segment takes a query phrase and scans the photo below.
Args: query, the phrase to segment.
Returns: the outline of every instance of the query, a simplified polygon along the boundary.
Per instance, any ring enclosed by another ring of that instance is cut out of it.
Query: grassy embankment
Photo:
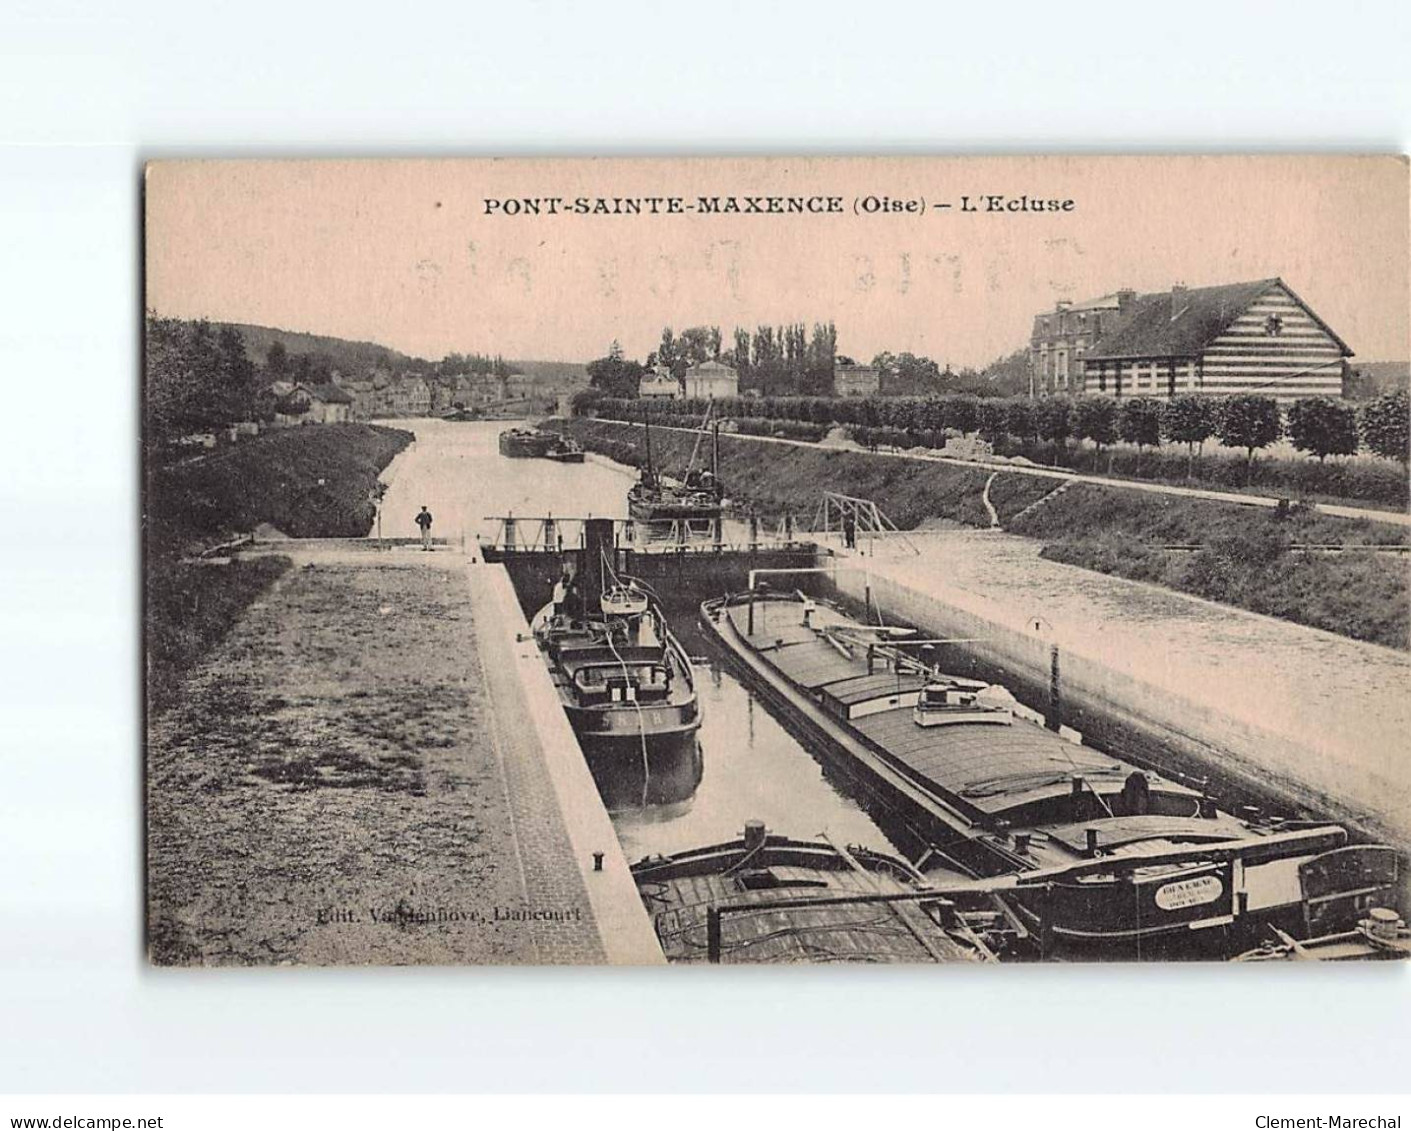
[[[1055,490],[1054,479],[1001,472],[990,487],[990,499],[1007,531],[1044,541],[1043,555],[1049,559],[1143,581],[1359,639],[1402,649],[1411,648],[1411,592],[1407,558],[1367,548],[1407,541],[1405,530],[1377,523],[1326,516],[1295,506],[1284,514],[1233,504],[1077,484],[1015,521],[1024,507]],[[733,437],[721,437],[721,471],[735,499],[769,512],[788,510],[807,521],[823,489],[874,499],[901,529],[910,529],[933,517],[984,527],[989,520],[981,499],[990,472],[984,469],[915,462],[857,452],[769,444]],[[559,422],[589,448],[633,466],[642,462],[641,427],[591,420]],[[685,465],[695,437],[656,429],[652,435],[655,460],[668,473]],[[1298,545],[1341,545],[1349,548],[1340,553],[1298,552]]]
[[[191,461],[149,468],[143,527],[147,557],[146,624],[148,704],[156,712],[168,705],[180,681],[247,608],[289,566],[288,558],[236,560],[225,566],[199,565],[184,559],[265,522],[292,536],[355,536],[365,534],[375,515],[371,495],[379,473],[412,438],[409,432],[370,425],[351,423],[275,431]]]
[[[912,529],[927,519],[940,518],[988,528],[990,519],[981,498],[991,473],[985,469],[881,457],[862,452],[819,447],[770,444],[727,435],[720,438],[720,472],[735,502],[772,516],[790,512],[804,524],[812,518],[824,489],[876,501],[890,519],[902,529]],[[594,420],[551,421],[551,427],[568,429],[584,446],[630,466],[639,466],[646,459],[641,427]],[[1057,487],[1057,481],[1001,472],[991,488],[990,498],[1003,520]],[[654,462],[667,474],[680,474],[688,463],[696,436],[654,428],[652,438]],[[697,462],[708,462],[709,454],[704,443]]]

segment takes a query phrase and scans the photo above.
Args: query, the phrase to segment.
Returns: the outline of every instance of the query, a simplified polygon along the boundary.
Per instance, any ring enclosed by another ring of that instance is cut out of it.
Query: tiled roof
[[[1176,318],[1172,318],[1172,294],[1168,291],[1134,298],[1135,309],[1122,327],[1098,341],[1086,354],[1086,360],[1109,358],[1194,357],[1233,324],[1240,314],[1264,292],[1282,281],[1274,278],[1185,290],[1186,307]]]
[[[351,404],[354,398],[336,384],[322,384],[301,386],[307,389],[313,397],[326,403],[340,403]]]

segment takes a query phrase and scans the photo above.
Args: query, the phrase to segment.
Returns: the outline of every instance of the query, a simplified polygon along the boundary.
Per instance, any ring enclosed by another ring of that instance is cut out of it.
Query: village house
[[[275,424],[285,425],[341,423],[349,421],[353,397],[341,387],[332,383],[320,384],[299,382],[290,386],[288,392],[281,394],[277,389],[286,382],[277,382],[270,388],[283,403],[284,411],[275,411]]]
[[[1190,393],[1212,395],[1257,393],[1285,401],[1313,395],[1340,397],[1351,348],[1279,278],[1208,287],[1190,288],[1177,284],[1169,292],[1141,295],[1126,290],[1090,303],[1068,305],[1037,318],[1031,349],[1031,388],[1037,393],[1086,393],[1167,398]]]
[[[684,378],[684,394],[689,399],[719,399],[738,396],[739,388],[738,374],[736,370],[718,361],[709,360],[687,369]]]
[[[834,368],[834,394],[838,396],[876,396],[880,389],[881,370],[874,366],[854,364],[837,364]]]
[[[430,387],[421,376],[413,374],[404,374],[401,379],[392,386],[392,403],[394,414],[404,416],[424,416],[430,411],[432,399]]]
[[[681,384],[667,366],[657,365],[642,376],[639,386],[639,397],[646,399],[675,399],[681,395]]]

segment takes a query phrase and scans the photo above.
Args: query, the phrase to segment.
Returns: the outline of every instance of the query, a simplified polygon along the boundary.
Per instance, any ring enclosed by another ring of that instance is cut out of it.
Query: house
[[[1174,285],[1170,291],[1144,295],[1118,291],[1115,304],[1074,306],[1060,313],[1069,315],[1065,328],[1040,341],[1037,359],[1031,353],[1031,379],[1037,392],[1067,392],[1167,398],[1190,393],[1212,395],[1259,393],[1284,401],[1315,395],[1341,398],[1350,347],[1280,278],[1196,288]],[[1088,313],[1101,328],[1095,339],[1080,332],[1071,319],[1073,312]]]
[[[681,396],[681,383],[672,373],[669,367],[658,364],[641,377],[639,388],[639,397],[650,399],[674,399]]]
[[[307,397],[309,406],[301,423],[342,423],[348,421],[353,400],[352,396],[339,386],[331,383],[321,384],[308,384],[300,383],[295,390],[296,397],[301,393]]]
[[[1135,308],[1136,291],[1123,289],[1108,295],[1076,304],[1068,300],[1060,300],[1052,311],[1041,313],[1035,317],[1031,335],[1030,358],[1030,395],[1071,392],[1081,389],[1087,352],[1098,340],[1120,328]]]
[[[837,364],[834,368],[834,394],[838,396],[876,396],[880,390],[881,370],[874,366],[851,364]]]
[[[354,398],[342,388],[331,383],[320,384],[299,382],[292,385],[287,393],[280,397],[280,404],[275,411],[275,424],[280,425],[342,423],[349,420]]]
[[[739,388],[738,374],[736,370],[717,361],[710,360],[688,368],[684,377],[684,395],[690,399],[718,399],[738,396]]]
[[[397,415],[410,416],[423,416],[430,412],[432,400],[431,390],[426,380],[418,375],[405,375],[392,386],[392,408]]]

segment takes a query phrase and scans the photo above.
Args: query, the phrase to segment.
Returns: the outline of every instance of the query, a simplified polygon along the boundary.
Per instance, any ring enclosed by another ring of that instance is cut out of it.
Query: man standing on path
[[[433,517],[424,504],[415,520],[420,529],[423,552],[432,550],[431,537],[431,529]]]
[[[843,521],[843,530],[845,545],[848,550],[855,549],[856,539],[856,518],[850,510],[844,514]]]

